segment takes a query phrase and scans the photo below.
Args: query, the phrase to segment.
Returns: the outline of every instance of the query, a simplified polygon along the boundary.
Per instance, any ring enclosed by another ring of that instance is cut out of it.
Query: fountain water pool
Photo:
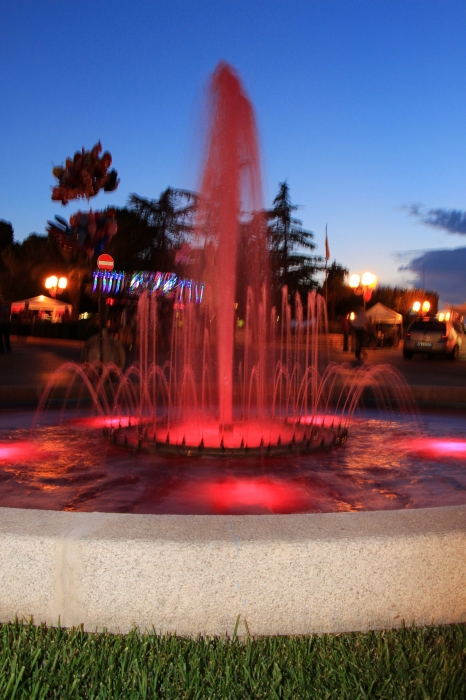
[[[0,507],[151,514],[255,514],[320,513],[407,509],[466,504],[466,419],[459,415],[426,415],[422,432],[402,414],[381,417],[379,411],[357,411],[350,422],[350,439],[341,447],[304,454],[294,453],[268,456],[265,448],[262,456],[240,457],[187,455],[183,450],[166,455],[127,450],[102,439],[103,419],[80,412],[63,414],[51,411],[43,415],[40,427],[30,434],[31,414],[18,414],[0,419]]]

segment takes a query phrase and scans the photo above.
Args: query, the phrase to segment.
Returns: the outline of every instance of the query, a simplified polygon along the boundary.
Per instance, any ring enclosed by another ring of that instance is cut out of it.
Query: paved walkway
[[[37,405],[39,399],[44,389],[54,372],[65,362],[79,362],[81,351],[84,343],[79,341],[68,341],[37,338],[21,338],[17,340],[13,337],[11,341],[12,350],[11,354],[0,354],[0,408]]]
[[[466,387],[466,353],[462,353],[458,361],[452,361],[447,358],[436,357],[431,359],[426,356],[419,355],[409,360],[403,358],[401,346],[395,349],[386,349],[380,348],[368,350],[365,361],[371,364],[389,364],[395,367],[403,376],[410,386],[435,386]],[[349,352],[344,352],[336,350],[331,350],[331,359],[340,362],[354,361],[354,356]]]
[[[78,341],[68,341],[34,338],[12,338],[12,353],[0,355],[0,408],[4,408],[37,405],[38,400],[52,375],[64,362],[79,362],[83,343]],[[397,368],[411,387],[416,398],[422,405],[448,405],[466,407],[466,354],[462,354],[456,363],[442,358],[430,359],[420,356],[406,361],[402,356],[401,348],[368,350],[366,361],[370,364],[389,364]],[[330,358],[338,362],[354,362],[353,354],[331,349]]]

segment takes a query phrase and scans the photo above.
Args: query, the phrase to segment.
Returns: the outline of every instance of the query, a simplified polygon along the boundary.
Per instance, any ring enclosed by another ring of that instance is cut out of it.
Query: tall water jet
[[[287,287],[283,287],[281,309],[271,308],[267,298],[267,228],[262,203],[257,131],[252,107],[233,68],[221,62],[212,76],[209,94],[208,130],[193,248],[186,265],[190,265],[189,284],[176,292],[170,332],[163,320],[159,286],[152,283],[150,274],[137,303],[139,361],[123,372],[114,366],[69,368],[72,374],[64,402],[75,392],[76,381],[89,394],[103,424],[104,432],[112,443],[133,450],[192,456],[214,455],[222,457],[303,454],[345,443],[348,432],[348,425],[367,388],[378,404],[390,404],[380,367],[354,372],[349,366],[330,364],[327,352],[319,352],[319,333],[328,333],[325,302],[315,291],[309,292],[305,304],[298,295],[290,301]],[[390,376],[390,389],[400,407],[410,408],[411,398],[400,377],[385,367],[384,376]],[[235,347],[235,303],[244,322]],[[53,391],[53,378],[42,396],[40,409],[46,405]]]
[[[197,237],[204,242],[205,265],[201,275],[207,286],[207,302],[211,307],[216,326],[219,411],[219,421],[222,430],[227,430],[233,425],[233,362],[237,281],[238,249],[241,241],[247,250],[245,276],[249,284],[254,286],[256,294],[266,275],[266,233],[263,209],[257,133],[253,109],[237,75],[232,67],[222,62],[217,66],[210,85],[209,130],[201,188],[200,205],[196,228]]]

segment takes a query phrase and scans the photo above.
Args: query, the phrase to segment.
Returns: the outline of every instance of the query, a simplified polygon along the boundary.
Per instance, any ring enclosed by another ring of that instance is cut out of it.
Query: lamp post
[[[45,282],[45,286],[48,291],[53,298],[56,298],[56,295],[63,293],[67,286],[67,277],[62,277],[58,278],[54,275],[47,278]]]
[[[377,285],[378,280],[377,276],[370,272],[364,272],[361,277],[357,274],[352,274],[349,279],[349,285],[353,290],[356,295],[362,295],[363,299],[364,311],[366,307],[366,302],[370,300],[373,290]]]

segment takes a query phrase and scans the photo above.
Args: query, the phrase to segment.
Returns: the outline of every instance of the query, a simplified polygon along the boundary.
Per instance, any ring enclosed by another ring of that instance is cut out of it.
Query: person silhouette
[[[366,333],[369,331],[370,323],[368,316],[362,306],[358,306],[355,313],[355,317],[352,322],[352,328],[355,338],[355,356],[357,360],[361,360],[361,354]]]
[[[10,333],[10,327],[11,305],[5,301],[3,296],[0,294],[0,352],[2,353],[6,352],[11,354]]]

